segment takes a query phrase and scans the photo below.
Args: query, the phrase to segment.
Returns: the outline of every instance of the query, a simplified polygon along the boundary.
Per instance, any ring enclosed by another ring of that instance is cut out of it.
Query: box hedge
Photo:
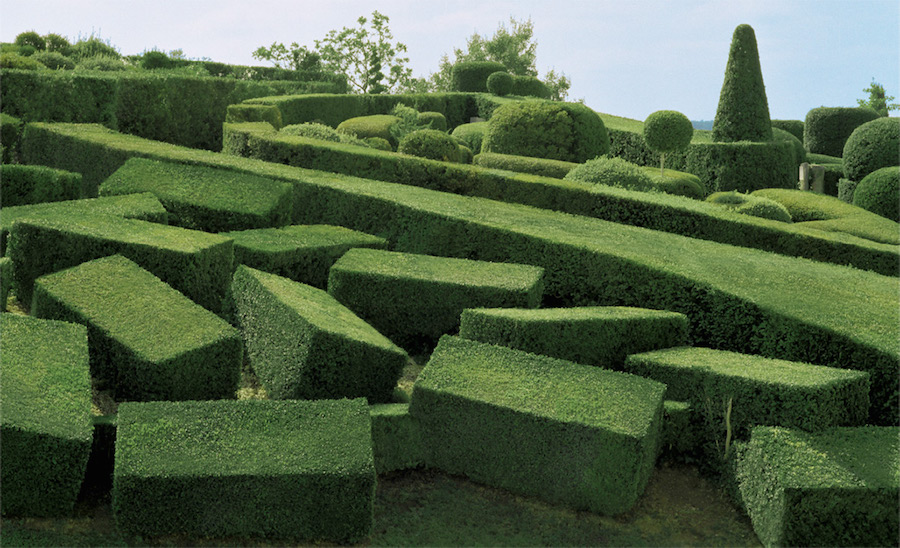
[[[220,233],[234,240],[235,266],[241,264],[323,289],[327,288],[329,269],[349,249],[359,247],[385,249],[389,246],[386,239],[338,226],[322,225],[293,225],[279,228],[272,228]]]
[[[363,399],[330,401],[268,401],[264,400],[124,403],[119,408],[113,493],[113,509],[117,526],[124,534],[146,537],[182,533],[194,537],[247,537],[347,543],[359,542],[370,534],[373,523],[376,474],[373,463],[369,411]]]
[[[221,169],[138,158],[132,158],[101,184],[100,196],[108,196],[150,192],[160,200],[169,214],[169,224],[202,231],[213,232],[282,226],[289,223],[292,216],[293,196],[291,185],[285,182]]]
[[[390,400],[407,360],[407,354],[323,290],[241,265],[236,271],[232,288],[237,322],[241,328],[250,363],[269,396],[275,399],[365,397],[371,402],[384,403]]]
[[[701,436],[696,427],[695,412],[688,402],[669,400],[664,400],[661,452],[661,458],[678,460],[682,459],[686,460],[694,457],[694,453],[701,444]]]
[[[710,192],[737,190],[743,192],[748,192],[762,188],[797,188],[797,166],[794,160],[794,152],[790,143],[781,141],[758,142],[740,141],[738,142],[696,143],[687,149],[685,171],[696,174]]]
[[[2,436],[0,478],[4,494],[0,500],[3,516],[58,517],[71,515],[83,479],[91,447],[91,382],[88,363],[88,337],[84,326],[1,313],[3,348],[0,364],[3,381],[0,385],[0,398],[2,405],[0,432]]]
[[[512,307],[535,308],[541,303],[544,288],[543,269],[529,265],[496,263],[358,248],[349,250],[331,268],[328,283],[328,293],[368,322],[380,332],[404,348],[433,344],[444,334],[457,332],[463,309],[478,307]]]
[[[804,124],[804,134],[803,139],[804,145],[809,152],[837,157],[842,157],[844,145],[855,128],[880,116],[873,109],[860,107],[819,107],[812,109],[807,113]]]
[[[627,511],[642,493],[655,463],[661,436],[664,385],[647,379],[450,336],[443,337],[414,385],[409,414],[418,420],[426,452],[426,464],[453,474],[463,474],[475,481],[579,509],[606,514],[617,514]]]
[[[284,125],[282,119],[281,112],[276,106],[270,105],[246,104],[239,104],[229,105],[227,109],[225,123],[243,123],[266,122],[270,124],[277,130],[281,129]]]
[[[0,257],[0,312],[5,312],[7,309],[7,304],[12,283],[13,263],[8,257]]]
[[[487,80],[491,74],[500,71],[506,71],[506,67],[501,63],[493,61],[465,61],[454,64],[451,68],[451,77],[450,87],[453,91],[462,92],[478,92],[483,93],[488,92]]]
[[[900,165],[900,119],[883,117],[865,123],[854,129],[847,140],[843,150],[843,174],[845,178],[861,182],[867,175],[885,167],[892,167]]]
[[[198,304],[214,312],[222,311],[231,277],[233,257],[233,241],[222,236],[144,221],[101,215],[76,214],[53,212],[41,216],[21,219],[13,224],[10,230],[8,255],[14,262],[14,285],[20,302],[29,306],[34,280],[39,276],[74,266],[86,261],[113,254],[122,254],[148,270]]]
[[[93,376],[104,385],[113,387],[119,400],[174,400],[231,398],[237,390],[242,362],[242,347],[239,333],[222,319],[196,304],[127,258],[115,255],[95,260],[58,272],[42,276],[35,281],[31,313],[37,317],[69,321],[87,326],[91,352],[91,371]]]
[[[5,113],[0,113],[0,163],[6,164],[17,163],[20,155],[20,146],[22,130],[22,121]]]
[[[754,427],[751,439],[737,468],[740,493],[757,535],[765,546],[894,546],[900,534],[897,502],[900,495],[900,468],[898,458],[900,431],[895,427],[867,427],[837,428],[818,433],[774,427]]]
[[[879,169],[865,176],[858,184],[853,195],[853,204],[868,211],[895,222],[900,222],[900,166],[892,166]]]
[[[0,164],[0,201],[4,207],[17,206],[80,199],[82,192],[82,178],[81,174],[40,166],[5,164]]]
[[[420,467],[424,465],[424,450],[417,420],[409,413],[409,404],[397,403],[370,405],[370,412],[372,423],[372,439],[375,467],[378,474]]]
[[[688,318],[680,313],[625,307],[575,307],[539,309],[495,308],[466,309],[462,313],[459,336],[464,338],[554,357],[579,363],[621,370],[627,355],[652,350],[685,345],[688,341]]]

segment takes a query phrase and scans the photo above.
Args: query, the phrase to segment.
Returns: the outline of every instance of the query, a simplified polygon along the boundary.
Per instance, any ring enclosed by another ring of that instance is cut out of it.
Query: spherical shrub
[[[393,151],[390,142],[383,138],[377,137],[369,137],[362,140],[370,147],[374,149],[386,151]]]
[[[860,181],[853,194],[853,204],[892,220],[900,222],[900,166],[892,166],[879,169],[869,174]]]
[[[56,70],[71,70],[75,68],[75,62],[71,59],[57,52],[46,51],[42,51],[35,54],[32,58],[48,68]]]
[[[488,126],[488,122],[473,122],[460,125],[453,129],[452,136],[456,138],[463,144],[469,148],[475,153],[481,152],[483,137],[487,130]]]
[[[14,43],[19,46],[31,46],[40,51],[46,49],[46,40],[34,31],[28,31],[18,34],[15,38]]]
[[[679,112],[670,110],[661,110],[653,113],[646,119],[643,128],[643,136],[648,145],[652,150],[663,153],[684,150],[690,143],[694,132],[692,123],[685,115]]]
[[[34,46],[30,45],[26,45],[22,46],[17,46],[17,50],[10,51],[10,53],[16,53],[23,57],[30,57],[34,55],[38,50]]]
[[[69,56],[71,52],[71,43],[64,37],[58,34],[50,33],[43,37],[46,44],[46,50],[52,52],[56,52],[66,56]]]
[[[159,51],[147,51],[142,55],[140,63],[141,67],[148,70],[157,69],[162,69],[171,68],[174,64],[170,58],[163,52]]]
[[[443,161],[454,162],[459,162],[459,146],[453,137],[443,132],[429,129],[421,129],[413,132],[404,137],[398,147],[398,152],[420,157]]]
[[[668,170],[662,175],[658,169],[647,167],[643,167],[644,171],[650,176],[658,190],[668,194],[683,196],[694,199],[703,200],[707,193],[705,187],[699,178],[695,175],[684,172],[672,170]]]
[[[448,128],[446,117],[442,113],[438,112],[426,111],[426,112],[417,113],[416,120],[417,125],[422,126],[428,126],[426,128],[446,132]]]
[[[706,201],[725,207],[737,213],[788,223],[792,222],[791,215],[783,205],[773,200],[759,196],[755,196],[731,191],[726,192],[716,192],[707,197]]]
[[[641,167],[619,158],[600,157],[589,161],[569,171],[563,179],[568,180],[612,186],[639,191],[651,191],[656,189],[652,179]]]
[[[487,80],[487,88],[490,93],[499,96],[506,96],[512,91],[513,85],[513,77],[508,72],[502,71],[497,71],[490,75]]]
[[[843,163],[844,177],[861,182],[863,178],[881,168],[900,165],[900,119],[883,117],[863,124],[857,127],[848,138],[843,150]]]
[[[773,137],[773,141],[778,142],[784,142],[789,143],[793,151],[794,163],[797,166],[807,161],[807,153],[801,141],[793,134],[786,130],[772,126]]]
[[[0,56],[0,68],[6,68],[24,70],[35,70],[44,69],[45,66],[31,57],[25,57],[17,54],[9,53],[2,53]]]

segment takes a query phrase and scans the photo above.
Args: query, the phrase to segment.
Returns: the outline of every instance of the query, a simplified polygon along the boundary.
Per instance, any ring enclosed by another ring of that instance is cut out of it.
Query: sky
[[[533,21],[539,75],[553,68],[572,79],[568,100],[580,100],[600,112],[641,120],[657,110],[678,110],[693,120],[714,119],[733,30],[740,24],[750,24],[755,30],[771,119],[804,119],[809,109],[821,106],[855,106],[873,79],[884,86],[888,94],[900,98],[900,2],[893,0],[339,0],[0,0],[0,41],[11,42],[18,33],[29,30],[65,35],[72,41],[94,35],[114,45],[122,54],[137,54],[149,49],[182,50],[188,58],[205,58],[237,65],[268,65],[251,57],[256,48],[278,42],[311,46],[333,29],[355,26],[357,18],[377,11],[389,17],[394,40],[406,44],[413,75],[425,77],[437,70],[441,56],[464,46],[473,33],[490,36],[511,18]]]

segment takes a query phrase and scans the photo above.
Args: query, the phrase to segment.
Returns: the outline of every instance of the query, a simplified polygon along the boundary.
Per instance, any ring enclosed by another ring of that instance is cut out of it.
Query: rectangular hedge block
[[[149,192],[158,197],[168,212],[170,224],[192,229],[213,232],[282,226],[290,223],[293,199],[292,186],[288,183],[254,175],[203,166],[189,165],[138,158],[131,158],[100,185],[100,196],[107,196]]]
[[[220,234],[234,239],[235,264],[241,264],[281,276],[326,290],[330,267],[349,249],[359,247],[385,249],[389,245],[386,239],[338,226],[320,225],[296,225],[279,228],[269,228],[230,232]]]
[[[425,461],[424,450],[417,420],[409,413],[409,404],[400,403],[380,404],[370,406],[372,425],[373,448],[375,467],[378,474],[423,466]]]
[[[384,403],[390,400],[408,358],[406,353],[324,291],[307,285],[241,265],[236,270],[232,287],[236,318],[242,332],[251,365],[272,399],[317,399],[351,397],[366,397],[372,402]]]
[[[5,207],[79,199],[82,194],[82,178],[81,174],[40,166],[0,164],[0,202]]]
[[[737,465],[737,475],[740,494],[760,541],[767,546],[896,546],[900,535],[898,500],[900,496],[900,428],[867,426],[854,428],[836,428],[817,433],[774,427],[753,428],[751,440]]]
[[[461,317],[460,337],[508,347],[576,362],[621,370],[627,355],[663,348],[686,345],[688,341],[688,317],[681,313],[626,307],[572,307],[543,309],[485,308],[464,310]]]
[[[543,268],[528,265],[488,262],[366,249],[352,249],[337,261],[331,269],[328,284],[328,292],[390,339],[404,347],[433,343],[444,334],[454,333],[459,329],[460,315],[464,309],[476,307],[521,307],[536,308],[542,300],[544,287]]]
[[[56,213],[86,214],[109,215],[144,220],[167,225],[167,214],[165,209],[156,197],[149,193],[133,194],[133,195],[54,202],[13,207],[5,207],[0,210],[0,256],[5,254],[9,229],[16,220],[27,217],[49,215]]]
[[[637,354],[626,358],[625,371],[654,379],[667,385],[667,398],[691,402],[695,409],[711,408],[716,422],[724,418],[724,402],[732,399],[731,425],[736,434],[746,434],[753,425],[796,427],[808,430],[819,430],[835,426],[854,426],[864,424],[869,415],[869,373],[787,361],[705,348],[682,347]]]
[[[144,221],[99,215],[93,216],[57,213],[19,220],[11,227],[9,254],[14,263],[14,283],[19,301],[30,305],[33,282],[37,277],[107,255],[120,254],[136,262],[200,305],[214,312],[222,312],[231,276],[233,257],[233,241],[226,237]]]
[[[200,537],[262,537],[350,543],[366,538],[372,529],[376,478],[372,453],[371,423],[365,399],[348,400],[290,401],[263,400],[124,403],[119,407],[113,494],[113,509],[119,530],[129,535],[153,536],[177,533]]]
[[[174,400],[232,398],[238,387],[242,362],[242,344],[238,331],[216,315],[196,304],[127,258],[116,255],[91,261],[69,269],[43,276],[35,282],[32,312],[35,316],[84,324],[88,329],[91,352],[91,371],[95,377],[114,386],[118,400]]]
[[[88,337],[84,326],[2,313],[0,320],[2,331],[2,352],[0,356],[0,438],[0,450],[2,494],[0,505],[3,516],[29,516],[38,517],[65,516],[71,514],[84,477],[92,441],[91,404],[91,382],[88,363]]]
[[[0,312],[3,312],[7,310],[7,303],[12,282],[13,265],[11,260],[7,257],[0,257]]]
[[[660,442],[665,385],[648,379],[445,335],[414,385],[409,414],[418,419],[426,452],[426,464],[454,474],[464,474],[475,481],[578,508],[606,514],[617,514],[629,510],[643,491],[655,463]]]

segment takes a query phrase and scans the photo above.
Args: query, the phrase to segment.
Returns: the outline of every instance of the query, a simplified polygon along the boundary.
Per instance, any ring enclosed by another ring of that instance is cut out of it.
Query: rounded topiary
[[[759,59],[757,44],[754,31],[749,25],[742,24],[735,29],[732,40],[725,72],[725,76],[713,125],[712,138],[714,142],[760,141],[768,141],[772,140],[771,121]]]
[[[513,77],[505,71],[497,71],[490,75],[487,80],[487,88],[490,93],[499,96],[505,96],[512,92],[513,84]]]
[[[459,146],[454,138],[444,132],[428,129],[421,129],[413,132],[405,136],[399,143],[398,152],[415,156],[436,160],[451,162],[459,162]]]
[[[488,92],[486,81],[490,75],[498,71],[505,71],[506,67],[502,63],[490,61],[466,61],[455,64],[451,69],[451,91],[470,92]]]
[[[400,122],[400,118],[392,115],[369,115],[367,116],[354,117],[343,121],[336,127],[337,131],[343,133],[355,136],[361,139],[372,137],[379,137],[384,139],[391,143],[392,147],[398,143],[391,130],[392,126]]]
[[[174,64],[172,60],[163,52],[159,51],[146,51],[141,58],[140,65],[142,68],[150,70],[155,69],[160,69],[171,68]]]
[[[284,135],[299,136],[308,138],[354,145],[360,146],[369,147],[367,142],[354,136],[342,133],[331,127],[320,123],[305,123],[301,124],[294,124],[282,127],[278,132]]]
[[[798,166],[807,161],[807,153],[801,141],[793,134],[786,130],[779,128],[773,126],[772,130],[773,134],[773,141],[788,143],[793,151],[794,165]]]
[[[474,155],[473,151],[465,145],[459,145],[459,162],[465,164],[473,164]]]
[[[589,161],[573,169],[566,174],[564,179],[568,180],[619,187],[639,191],[649,191],[656,190],[656,186],[650,176],[639,166],[618,158],[599,157]]]
[[[15,37],[14,43],[19,46],[32,46],[38,51],[46,49],[46,40],[35,31],[27,31],[19,34]]]
[[[819,107],[809,110],[805,118],[803,140],[805,148],[811,153],[823,154],[836,157],[841,157],[846,141],[854,130],[861,125],[878,118],[877,112],[870,108],[864,107]]]
[[[654,151],[660,153],[661,173],[664,173],[665,153],[676,152],[686,149],[689,145],[693,136],[693,126],[690,120],[682,113],[671,110],[659,110],[648,116],[644,123],[643,130],[643,136],[648,146]]]
[[[862,182],[863,178],[877,170],[884,167],[900,165],[900,119],[883,117],[865,123],[857,127],[848,138],[843,150],[843,171],[846,178]]]
[[[71,70],[75,68],[75,62],[71,59],[57,52],[46,51],[42,51],[33,55],[32,58],[48,68],[56,70]]]
[[[432,129],[445,132],[448,128],[446,117],[441,112],[425,111],[417,114],[416,119],[417,126],[428,126],[428,129]]]
[[[482,146],[482,141],[488,127],[488,122],[475,122],[462,124],[454,128],[451,134],[461,142],[471,149],[475,153],[480,153]]]
[[[44,65],[30,57],[25,57],[17,54],[9,53],[0,53],[0,68],[6,68],[24,70],[37,70],[46,68]]]
[[[369,137],[363,140],[369,147],[374,149],[387,151],[391,151],[393,150],[390,142],[383,138],[377,137]]]
[[[891,166],[879,169],[869,174],[860,181],[853,194],[853,204],[867,210],[900,223],[900,166]]]
[[[43,37],[45,41],[47,51],[60,53],[67,56],[70,54],[71,44],[66,38],[58,34],[50,33]]]
[[[792,222],[791,215],[785,206],[773,200],[759,196],[755,196],[732,191],[726,192],[716,192],[707,197],[706,201],[723,206],[737,213],[788,223]]]
[[[779,120],[771,119],[772,127],[782,129],[787,131],[796,137],[802,143],[804,136],[804,122],[800,120]]]
[[[551,92],[548,86],[536,77],[532,76],[514,75],[511,94],[528,97],[535,97],[543,99],[551,99]]]
[[[113,46],[97,37],[91,37],[86,39],[77,41],[72,47],[72,57],[76,59],[84,59],[97,56],[102,56],[120,59],[122,56]]]

